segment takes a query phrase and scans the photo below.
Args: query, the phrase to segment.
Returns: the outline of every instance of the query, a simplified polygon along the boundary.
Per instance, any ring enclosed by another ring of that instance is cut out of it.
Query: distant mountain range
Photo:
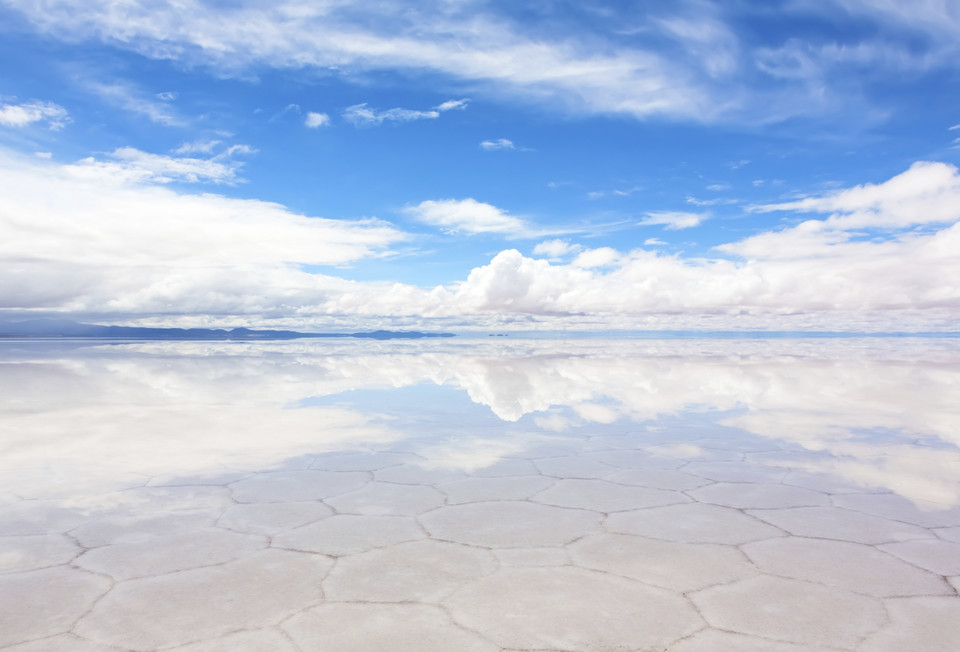
[[[415,331],[394,331],[380,330],[368,332],[342,333],[315,333],[281,330],[254,330],[245,328],[221,329],[189,328],[157,328],[95,325],[57,319],[37,319],[17,322],[0,322],[0,338],[94,338],[117,339],[182,340],[285,340],[307,338],[362,338],[383,340],[388,339],[411,339],[445,337],[454,337],[453,333],[427,333]]]

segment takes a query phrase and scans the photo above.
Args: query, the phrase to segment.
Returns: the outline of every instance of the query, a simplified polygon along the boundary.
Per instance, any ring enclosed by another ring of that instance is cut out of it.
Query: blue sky
[[[485,2],[469,0],[370,3],[286,0],[275,2],[0,0],[0,304],[5,317],[63,315],[120,323],[324,328],[381,327],[496,328],[733,328],[958,330],[960,279],[960,104],[960,1],[794,0],[779,2]]]

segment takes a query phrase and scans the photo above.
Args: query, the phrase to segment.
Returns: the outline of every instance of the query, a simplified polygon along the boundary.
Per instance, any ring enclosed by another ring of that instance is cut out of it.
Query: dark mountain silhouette
[[[453,337],[452,333],[427,333],[416,331],[394,331],[380,330],[369,332],[341,333],[314,333],[283,330],[255,330],[246,328],[220,329],[190,328],[160,328],[94,325],[59,319],[36,319],[18,322],[0,322],[0,338],[96,338],[119,339],[184,340],[282,340],[308,338],[363,338],[383,340],[388,339],[412,339],[442,337]]]

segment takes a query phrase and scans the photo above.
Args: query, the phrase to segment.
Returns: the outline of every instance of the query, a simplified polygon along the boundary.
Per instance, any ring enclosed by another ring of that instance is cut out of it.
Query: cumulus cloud
[[[500,138],[502,139],[488,140],[482,141],[479,145],[481,149],[488,151],[501,150],[512,150],[517,148],[511,140]]]
[[[533,255],[544,256],[550,259],[559,259],[566,255],[579,252],[584,248],[578,244],[571,244],[569,241],[560,239],[553,239],[541,242],[536,245],[533,250]]]
[[[322,304],[328,287],[335,286],[346,292],[350,283],[298,271],[298,265],[342,265],[382,254],[406,236],[387,224],[374,220],[344,221],[305,216],[265,201],[233,199],[213,194],[188,194],[145,182],[153,177],[103,173],[84,164],[65,166],[3,154],[0,158],[0,177],[6,190],[0,197],[0,302],[6,308],[145,313],[265,314],[278,310],[291,314],[311,303]]]
[[[469,198],[461,200],[428,200],[404,209],[406,213],[425,223],[437,226],[449,233],[462,233],[471,234],[494,233],[510,235],[522,235],[528,233],[528,226],[524,220],[510,215],[505,211],[492,205]]]
[[[638,223],[643,226],[662,226],[668,230],[677,230],[695,227],[708,217],[708,214],[672,211],[660,211],[656,212],[648,212],[645,218]]]
[[[18,104],[0,104],[0,126],[9,127],[24,127],[37,122],[45,122],[50,130],[57,131],[63,128],[70,119],[66,109],[52,102],[31,101]]]
[[[318,128],[324,126],[329,126],[331,122],[329,115],[324,113],[308,112],[304,122],[306,127],[311,128]]]
[[[751,206],[750,210],[757,212],[786,211],[806,213],[833,213],[819,228],[834,230],[862,229],[869,228],[896,229],[919,225],[953,222],[960,218],[960,174],[957,167],[946,163],[921,161],[915,163],[906,171],[880,184],[865,184],[819,197],[811,197],[789,202]]]
[[[925,170],[934,181],[856,187],[823,196],[825,212],[841,204],[850,212],[722,245],[717,257],[689,258],[649,250],[583,249],[559,239],[539,243],[534,256],[578,254],[570,263],[556,263],[508,249],[448,285],[425,289],[400,283],[359,282],[304,270],[303,265],[345,265],[384,254],[406,235],[376,220],[346,221],[306,217],[273,203],[179,192],[138,177],[84,173],[84,164],[66,166],[6,154],[0,157],[0,173],[6,190],[0,197],[0,303],[9,309],[84,312],[104,314],[190,316],[257,323],[283,317],[289,327],[332,322],[355,328],[361,320],[421,327],[430,324],[539,326],[569,324],[595,328],[670,328],[955,329],[960,302],[960,255],[960,221],[942,222],[958,206],[952,190],[957,172],[931,165],[913,166],[907,173]],[[428,201],[407,209],[411,216],[453,233],[531,234],[525,221],[489,204],[470,199]],[[887,231],[883,237],[861,238],[855,222],[842,221],[865,206],[875,215],[897,214],[904,203],[923,200],[936,218],[918,229]]]
[[[589,249],[578,254],[571,264],[575,267],[587,268],[608,267],[616,263],[620,257],[620,253],[615,249],[608,247]]]

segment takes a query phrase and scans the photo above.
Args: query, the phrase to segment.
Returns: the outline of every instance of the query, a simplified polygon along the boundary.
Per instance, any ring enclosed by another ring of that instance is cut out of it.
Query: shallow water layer
[[[425,342],[85,343],[0,342],[0,648],[14,650],[710,650],[955,650],[960,626],[960,341],[931,339],[807,339],[429,341]]]

